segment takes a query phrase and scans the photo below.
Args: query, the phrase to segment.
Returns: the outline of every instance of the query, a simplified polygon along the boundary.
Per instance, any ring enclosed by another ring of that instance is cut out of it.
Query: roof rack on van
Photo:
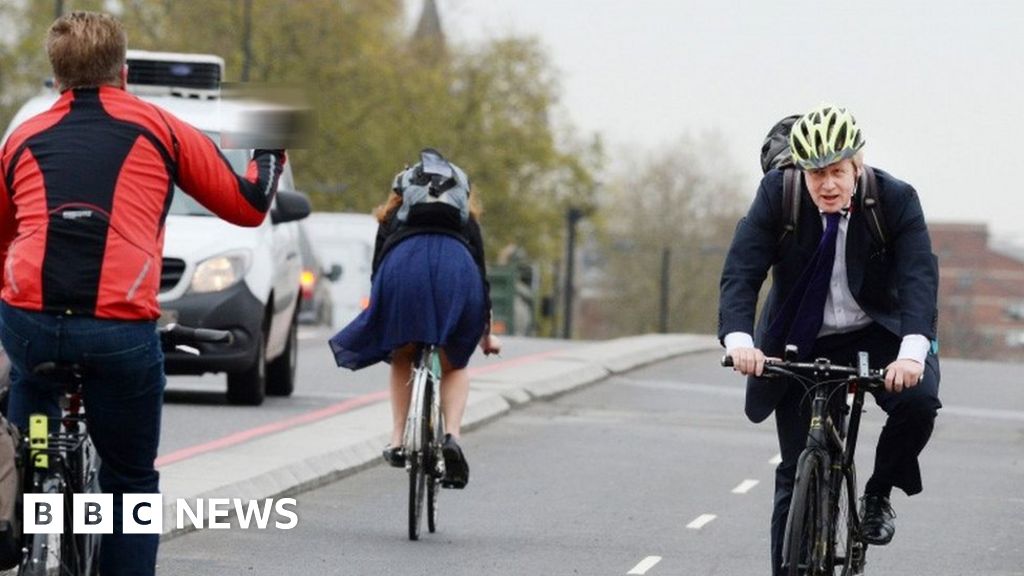
[[[163,96],[174,96],[197,99],[219,99],[225,59],[215,55],[127,50],[128,75],[127,90],[138,95]]]

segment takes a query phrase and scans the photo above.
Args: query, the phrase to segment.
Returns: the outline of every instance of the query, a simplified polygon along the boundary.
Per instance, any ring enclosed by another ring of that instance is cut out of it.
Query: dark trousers
[[[86,409],[87,427],[101,460],[99,480],[102,492],[114,494],[114,534],[103,534],[101,548],[101,573],[106,576],[127,575],[154,575],[159,535],[124,535],[121,529],[122,493],[158,493],[158,473],[153,466],[157,452],[164,385],[163,356],[154,322],[131,322],[78,317],[67,317],[22,310],[0,302],[0,338],[11,360],[11,386],[8,410],[9,420],[25,430],[30,413],[45,413],[52,417],[60,416],[59,398],[63,394],[64,384],[50,382],[31,375],[32,369],[44,361],[76,362],[86,369],[82,392]]]
[[[922,383],[898,393],[874,392],[876,403],[887,413],[887,419],[877,443],[874,470],[866,486],[867,491],[885,491],[894,487],[902,489],[908,495],[919,493],[922,487],[918,458],[932,432],[937,411],[941,406],[938,395],[940,377],[938,359],[935,355],[929,354]],[[800,384],[790,381],[786,393],[777,406],[775,416],[782,460],[776,471],[774,507],[771,525],[771,548],[774,576],[782,575],[782,545],[794,484],[798,458],[806,445],[810,414],[810,398]],[[896,359],[901,340],[876,324],[854,332],[823,337],[816,340],[813,358],[824,357],[840,364],[856,365],[857,352],[868,351],[871,367],[884,367]]]

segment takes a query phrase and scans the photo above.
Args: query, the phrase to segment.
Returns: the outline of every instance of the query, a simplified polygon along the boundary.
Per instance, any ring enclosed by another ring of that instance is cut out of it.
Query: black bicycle
[[[884,381],[884,371],[870,368],[868,353],[859,353],[857,367],[832,364],[828,359],[818,359],[808,363],[794,362],[795,349],[787,347],[787,360],[765,360],[764,376],[786,376],[803,385],[811,399],[811,416],[806,448],[799,456],[795,483],[783,544],[783,567],[788,576],[851,576],[864,573],[867,544],[863,542],[861,520],[857,512],[857,484],[854,458],[865,392],[880,388]],[[732,357],[722,359],[722,366],[732,367]],[[852,403],[845,402],[846,394],[852,394]],[[842,394],[842,401],[837,401],[836,394]]]
[[[58,426],[51,427],[47,414],[32,414],[29,418],[29,427],[19,458],[23,458],[23,493],[58,495],[63,501],[63,532],[54,534],[23,534],[22,559],[18,568],[17,576],[45,576],[52,573],[61,576],[96,576],[99,572],[100,534],[80,534],[73,531],[73,494],[100,493],[98,473],[100,460],[87,431],[85,410],[82,400],[82,381],[87,369],[75,363],[45,362],[33,368],[33,374],[65,385],[65,393],[61,399],[62,415]],[[195,354],[200,353],[193,345],[206,342],[229,342],[233,336],[227,331],[187,328],[173,323],[158,329],[164,350],[176,349]]]

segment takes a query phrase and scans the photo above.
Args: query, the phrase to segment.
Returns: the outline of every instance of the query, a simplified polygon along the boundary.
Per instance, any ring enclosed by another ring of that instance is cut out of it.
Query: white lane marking
[[[737,486],[737,487],[732,490],[732,493],[737,494],[745,494],[751,490],[754,487],[759,484],[759,480],[751,479],[746,479]]]
[[[649,570],[662,560],[662,557],[658,556],[648,556],[640,562],[632,569],[626,575],[644,575]]]
[[[769,460],[769,464],[776,465],[777,465],[781,464],[782,460],[782,458],[781,454],[777,454]]]
[[[700,529],[710,522],[714,520],[717,516],[713,514],[703,514],[685,526],[689,529],[699,530]]]

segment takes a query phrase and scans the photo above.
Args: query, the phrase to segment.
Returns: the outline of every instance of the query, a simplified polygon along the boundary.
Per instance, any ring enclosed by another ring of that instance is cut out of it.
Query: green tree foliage
[[[560,134],[551,118],[559,93],[552,65],[536,40],[509,37],[464,47],[410,37],[401,0],[305,0],[296,3],[265,0],[210,0],[198,3],[163,0],[121,0],[119,14],[128,32],[130,49],[215,53],[226,59],[226,81],[239,81],[246,64],[246,3],[251,7],[248,60],[249,80],[303,86],[316,119],[308,147],[291,151],[299,186],[312,196],[316,209],[368,211],[385,200],[392,177],[425,146],[437,147],[468,171],[485,208],[485,234],[491,255],[511,242],[524,248],[530,258],[556,257],[560,252],[563,232],[560,216],[566,203],[589,201],[593,173],[600,162],[600,146],[579,144],[567,133]],[[46,26],[53,20],[53,4],[42,0],[8,8],[22,33],[16,45],[2,52],[2,97],[14,107],[35,90],[49,71],[41,45]],[[65,1],[65,9],[102,9],[105,2]],[[16,71],[20,81],[8,83],[5,78]]]
[[[22,103],[41,89],[51,74],[45,51],[45,34],[54,19],[56,4],[51,0],[0,1],[0,127],[5,128]],[[103,4],[102,0],[75,2],[77,9],[96,10]]]

